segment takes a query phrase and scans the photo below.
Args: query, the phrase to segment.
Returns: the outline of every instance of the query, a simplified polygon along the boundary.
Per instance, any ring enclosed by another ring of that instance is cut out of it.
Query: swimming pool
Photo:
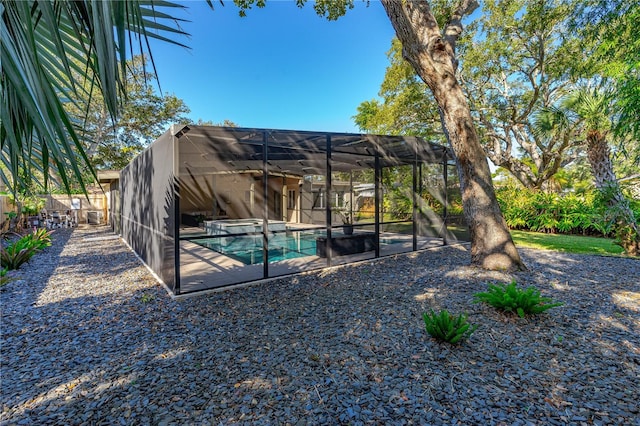
[[[263,263],[263,244],[262,235],[248,235],[243,236],[197,239],[191,241],[195,243],[237,260],[248,265]],[[322,234],[316,232],[298,232],[294,233],[282,233],[269,235],[269,262],[273,262],[307,256],[314,256],[316,253],[316,238]]]
[[[262,235],[244,235],[242,236],[228,236],[215,238],[193,239],[192,242],[210,249],[248,265],[263,264],[263,244]],[[268,253],[270,263],[307,256],[316,256],[316,239],[327,235],[325,230],[305,231],[271,234],[269,238]],[[407,242],[407,239],[387,238],[380,238],[381,245]]]

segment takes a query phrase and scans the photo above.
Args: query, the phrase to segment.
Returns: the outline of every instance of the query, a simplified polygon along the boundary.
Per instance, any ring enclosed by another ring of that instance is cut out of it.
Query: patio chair
[[[51,217],[51,227],[54,228],[61,228],[62,226],[62,221],[60,213],[56,211],[53,211]]]

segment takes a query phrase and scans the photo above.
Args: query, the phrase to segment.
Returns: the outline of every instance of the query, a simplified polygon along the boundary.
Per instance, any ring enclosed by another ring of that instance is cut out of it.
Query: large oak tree
[[[403,55],[431,90],[438,105],[444,130],[455,154],[460,177],[464,214],[470,230],[472,263],[488,269],[511,269],[524,267],[502,215],[496,198],[486,157],[479,140],[466,97],[456,77],[458,62],[456,55],[456,43],[462,32],[462,18],[477,8],[478,2],[471,0],[461,0],[441,28],[428,2],[381,0],[403,47]]]
[[[571,52],[576,49],[577,38],[565,31],[570,17],[570,8],[557,0],[540,2],[485,0],[481,15],[470,23],[457,47],[461,54],[461,69],[458,74],[467,95],[485,153],[494,164],[508,170],[524,187],[548,189],[553,184],[556,173],[579,154],[570,138],[548,138],[532,130],[532,116],[542,108],[549,107],[564,94],[571,83],[568,74],[571,62],[583,60]],[[378,95],[383,99],[366,101],[359,106],[355,121],[362,130],[373,132],[413,134],[433,139],[440,125],[433,97],[424,83],[416,74],[413,67],[402,58],[402,47],[395,38],[388,54],[390,64]]]

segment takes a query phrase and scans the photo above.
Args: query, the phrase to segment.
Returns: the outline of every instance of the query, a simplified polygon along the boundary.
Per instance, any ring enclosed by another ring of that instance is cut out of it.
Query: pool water
[[[210,249],[248,265],[263,264],[263,246],[262,235],[244,235],[242,236],[209,238],[203,239],[193,239],[192,242]],[[316,238],[327,235],[325,231],[306,231],[302,232],[279,233],[269,235],[268,249],[269,263],[302,257],[316,255]],[[380,238],[380,244],[406,243],[407,239]]]
[[[214,238],[191,240],[193,242],[235,259],[247,265],[263,263],[263,246],[262,235],[250,235],[245,236]],[[269,262],[274,262],[301,257],[316,255],[316,237],[325,234],[317,233],[307,233],[297,232],[288,235],[284,233],[280,234],[272,234],[269,238],[268,248]]]

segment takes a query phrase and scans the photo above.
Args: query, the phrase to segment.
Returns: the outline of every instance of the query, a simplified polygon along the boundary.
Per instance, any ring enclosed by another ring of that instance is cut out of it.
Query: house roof
[[[421,138],[412,136],[387,136],[363,134],[301,131],[189,125],[191,126],[173,126],[173,136],[178,138],[180,173],[205,174],[215,172],[230,172],[262,170],[264,156],[266,155],[269,171],[295,175],[324,174],[327,167],[326,152],[331,149],[331,166],[333,171],[344,171],[375,168],[375,152],[379,153],[381,167],[409,165],[416,161],[422,163],[452,163],[453,155],[447,147],[425,141]]]
[[[118,170],[97,170],[97,175],[99,183],[108,183],[115,180],[118,180],[120,171]]]

